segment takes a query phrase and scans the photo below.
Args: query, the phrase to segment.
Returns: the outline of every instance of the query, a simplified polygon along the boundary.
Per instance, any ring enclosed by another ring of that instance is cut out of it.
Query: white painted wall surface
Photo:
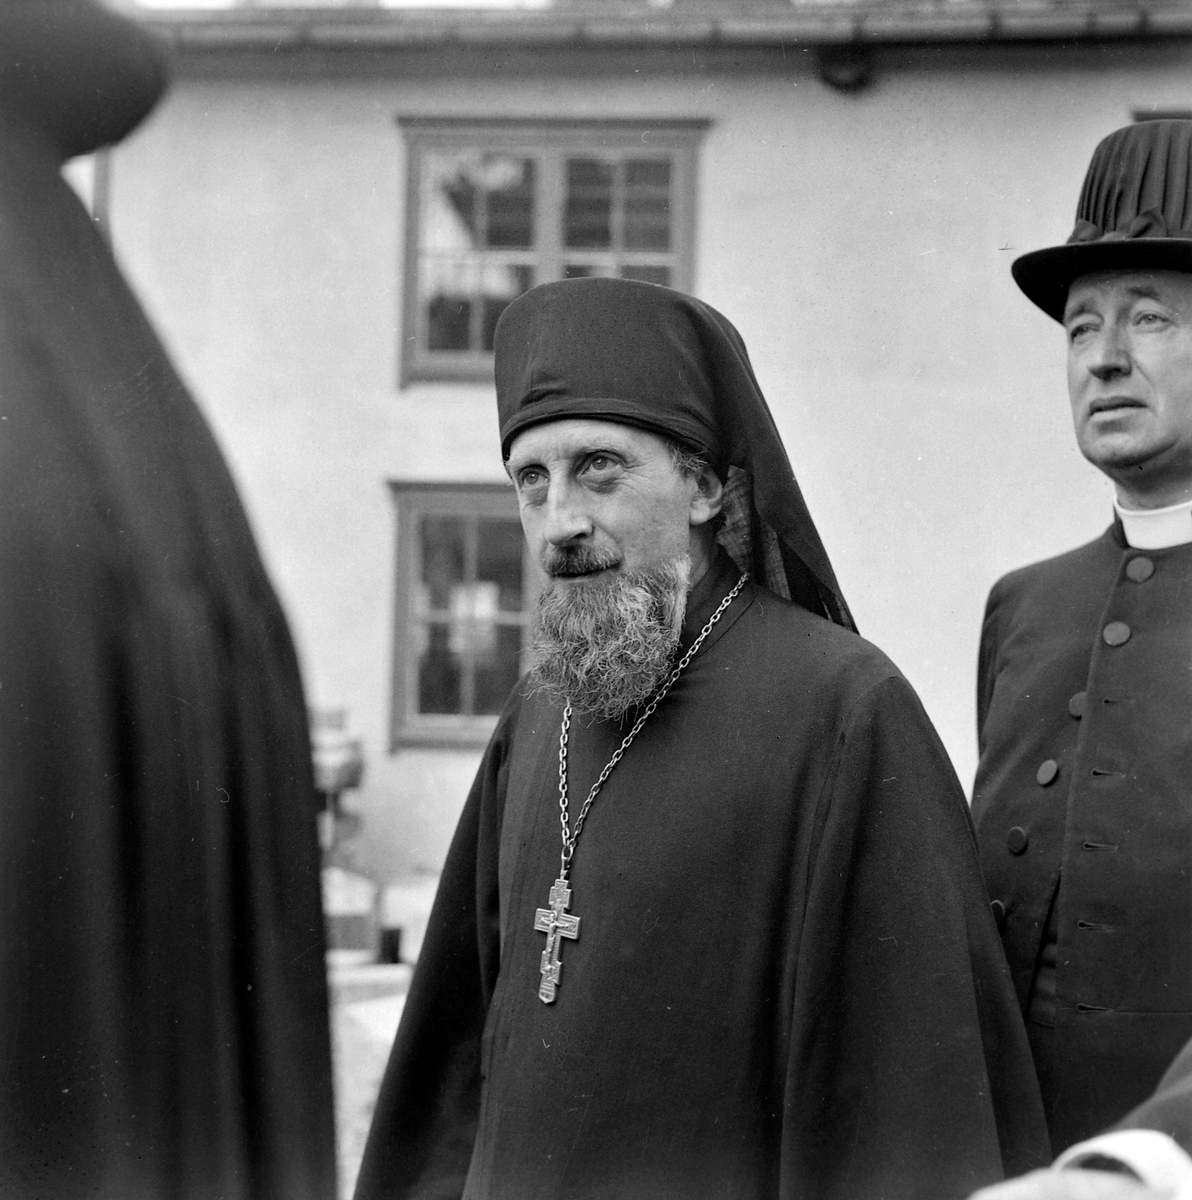
[[[386,752],[395,531],[387,478],[500,480],[493,393],[487,386],[396,386],[404,191],[403,150],[394,115],[702,117],[713,121],[701,153],[696,242],[696,289],[741,329],[816,520],[863,632],[887,651],[917,687],[968,788],[975,764],[974,663],[985,593],[1002,571],[1092,538],[1110,519],[1110,490],[1076,453],[1067,419],[1061,331],[1016,292],[1008,268],[1016,253],[1066,239],[1084,169],[1095,142],[1143,107],[1192,108],[1192,50],[1175,44],[1059,52],[1038,49],[883,52],[874,86],[855,97],[827,90],[805,56],[788,73],[518,77],[179,83],[153,118],[115,157],[112,206],[115,247],[228,453],[297,639],[312,704],[347,707],[366,748],[368,777],[357,802],[367,821],[356,862],[382,879],[439,865],[479,754],[439,751]]]

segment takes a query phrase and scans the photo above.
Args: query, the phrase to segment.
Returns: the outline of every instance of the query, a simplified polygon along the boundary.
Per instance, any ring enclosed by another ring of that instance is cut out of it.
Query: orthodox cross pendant
[[[541,1001],[548,1004],[554,1002],[560,980],[562,964],[560,960],[561,938],[578,939],[580,918],[564,911],[570,904],[571,892],[565,877],[559,877],[552,886],[549,895],[549,908],[537,908],[534,924],[535,930],[546,933],[546,945],[541,957],[541,982],[537,993]]]

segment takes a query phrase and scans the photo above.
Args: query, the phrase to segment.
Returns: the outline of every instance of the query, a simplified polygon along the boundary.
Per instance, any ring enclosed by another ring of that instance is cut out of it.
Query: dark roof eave
[[[609,5],[597,9],[581,4],[549,9],[487,9],[315,10],[256,9],[153,12],[139,18],[182,51],[259,50],[322,50],[374,51],[445,42],[539,45],[730,45],[827,44],[862,41],[870,44],[1103,40],[1192,35],[1192,7],[1181,0],[1168,5],[1133,4],[1110,7],[1103,3],[1039,5],[981,3],[938,5],[899,4],[733,10],[708,8],[688,13],[664,9]]]

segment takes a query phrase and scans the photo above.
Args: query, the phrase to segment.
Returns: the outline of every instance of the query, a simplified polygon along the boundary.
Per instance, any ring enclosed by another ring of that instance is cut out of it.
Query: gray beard
[[[538,599],[537,633],[534,645],[535,664],[530,673],[530,690],[563,705],[569,699],[576,714],[616,720],[651,697],[669,673],[685,615],[691,560],[686,555],[653,570],[618,574],[589,583],[562,587],[552,581]]]

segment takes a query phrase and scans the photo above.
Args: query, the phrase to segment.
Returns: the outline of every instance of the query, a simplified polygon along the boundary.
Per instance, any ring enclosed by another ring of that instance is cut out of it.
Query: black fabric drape
[[[297,665],[288,632],[221,454],[84,210],[59,175],[64,154],[117,138],[149,108],[164,75],[151,43],[124,22],[81,3],[9,1],[0,5],[0,493],[0,977],[0,1194],[8,1200],[330,1200],[335,1186],[327,1008],[309,741]]]

